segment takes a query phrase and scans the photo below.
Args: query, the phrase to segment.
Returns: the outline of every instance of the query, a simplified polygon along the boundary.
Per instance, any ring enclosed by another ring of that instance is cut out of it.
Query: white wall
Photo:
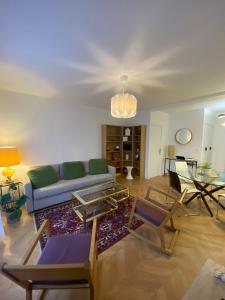
[[[120,124],[122,121],[111,117],[110,112],[110,108],[106,110],[78,105],[74,102],[52,99],[45,99],[12,93],[1,93],[0,96],[1,107],[0,112],[0,146],[14,145],[18,147],[21,154],[22,164],[27,165],[35,165],[53,163],[72,160],[87,160],[91,158],[101,157],[101,124]]]
[[[169,123],[168,140],[168,144],[175,144],[175,155],[182,155],[186,157],[192,157],[201,162],[202,154],[203,133],[204,115],[204,109],[200,109],[196,110],[182,111],[169,112]],[[192,139],[187,145],[182,145],[176,142],[175,137],[175,133],[182,128],[189,128],[192,132]]]
[[[158,162],[159,166],[160,173],[157,175],[162,175],[163,173],[164,159],[167,153],[168,138],[169,124],[169,114],[165,112],[157,111],[153,111],[155,112],[151,112],[150,117],[150,128],[154,125],[158,125],[160,126],[162,131],[161,142],[161,150],[160,161]],[[152,177],[152,167],[150,161],[149,164],[149,169],[148,174],[149,178]],[[151,150],[151,144],[154,148],[154,140],[152,140],[151,135],[151,128],[150,131],[150,148]],[[152,156],[152,163],[157,163],[153,161],[159,157],[153,158]],[[151,151],[150,151],[149,155],[151,158]]]

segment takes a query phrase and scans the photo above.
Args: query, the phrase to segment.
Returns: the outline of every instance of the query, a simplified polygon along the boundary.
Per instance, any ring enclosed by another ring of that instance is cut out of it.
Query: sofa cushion
[[[34,189],[45,187],[52,184],[57,182],[59,179],[59,178],[52,166],[42,166],[28,171],[27,174],[31,181],[32,185]]]
[[[63,177],[65,180],[69,180],[83,177],[84,176],[85,176],[84,164],[80,161],[74,161],[70,162],[65,162],[62,164],[63,172]]]
[[[89,186],[99,184],[108,181],[113,180],[113,176],[109,173],[107,174],[91,175],[87,175],[81,178],[74,179],[70,180],[64,180],[62,179],[58,181],[58,182],[48,186],[42,188],[36,189],[33,192],[34,199],[37,200],[42,199],[70,191],[70,192],[78,190]]]
[[[102,159],[92,159],[90,160],[89,161],[89,173],[90,175],[103,174],[108,173],[108,170],[106,160]]]

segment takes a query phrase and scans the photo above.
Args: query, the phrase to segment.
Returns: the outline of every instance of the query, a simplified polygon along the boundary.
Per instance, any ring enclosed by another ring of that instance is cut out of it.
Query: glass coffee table
[[[88,188],[72,192],[72,197],[75,204],[73,210],[84,224],[86,228],[86,223],[92,220],[96,217],[99,217],[117,209],[118,207],[118,203],[123,201],[129,198],[129,189],[113,181],[110,181],[105,183],[97,185],[92,186]]]

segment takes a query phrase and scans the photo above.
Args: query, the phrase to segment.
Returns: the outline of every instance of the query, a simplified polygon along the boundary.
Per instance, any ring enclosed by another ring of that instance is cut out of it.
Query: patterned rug
[[[129,234],[127,227],[130,215],[133,199],[131,196],[128,200],[122,202],[118,204],[118,209],[98,219],[97,225],[97,235],[98,255],[104,251],[123,238]],[[72,204],[71,200],[54,206],[43,209],[35,213],[34,215],[37,228],[38,229],[42,223],[44,219],[49,219],[52,235],[65,234],[76,233],[80,233],[85,232],[84,226],[73,210]],[[140,226],[143,223],[134,219],[132,226],[134,229]],[[41,244],[42,250],[45,245],[47,238],[43,233],[41,240]],[[91,231],[92,222],[88,223],[86,231]]]

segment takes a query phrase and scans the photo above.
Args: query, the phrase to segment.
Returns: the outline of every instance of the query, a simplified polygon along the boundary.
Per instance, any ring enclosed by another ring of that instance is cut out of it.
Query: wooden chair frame
[[[221,204],[220,199],[223,198],[225,199],[225,193],[223,194],[219,194],[218,197],[218,201],[216,215],[216,219],[224,223],[225,223],[225,218],[220,216],[219,213],[219,209],[220,205],[218,204]]]
[[[155,187],[149,186],[148,190],[145,198],[135,198],[134,203],[132,207],[131,213],[128,225],[129,232],[144,241],[145,241],[149,244],[154,248],[160,250],[168,255],[172,254],[175,243],[178,236],[179,230],[175,228],[173,220],[173,215],[178,206],[182,203],[186,193],[186,190],[181,194],[177,197],[161,190]],[[154,225],[144,218],[137,214],[135,212],[137,201],[140,201],[147,205],[164,213],[165,217],[161,224],[158,226]],[[159,238],[161,247],[157,245],[148,239],[144,237],[135,231],[131,228],[132,220],[134,217],[144,222],[151,229],[156,232]],[[156,204],[154,199],[152,199],[151,200],[150,194],[152,190],[158,193],[167,197],[167,199],[170,199],[174,201],[173,205],[171,205],[171,208],[164,208]],[[168,229],[174,233],[170,243],[167,247],[164,236],[164,228]],[[170,222],[169,227],[166,223]],[[179,193],[175,192],[175,196]],[[150,202],[153,200],[154,202]]]
[[[27,264],[43,232],[46,231],[48,236],[51,236],[49,221],[45,220],[40,227],[33,240],[20,265],[9,265],[5,262],[1,267],[1,273],[8,278],[26,290],[26,300],[32,300],[32,290],[42,290],[39,299],[43,299],[47,289],[83,289],[90,288],[90,299],[94,300],[94,287],[96,275],[96,265],[97,253],[96,234],[97,222],[94,218],[93,224],[89,257],[88,261],[83,263],[65,264],[51,264],[29,265]],[[35,281],[69,281],[71,280],[87,280],[87,283],[73,284],[53,284],[35,283]]]

